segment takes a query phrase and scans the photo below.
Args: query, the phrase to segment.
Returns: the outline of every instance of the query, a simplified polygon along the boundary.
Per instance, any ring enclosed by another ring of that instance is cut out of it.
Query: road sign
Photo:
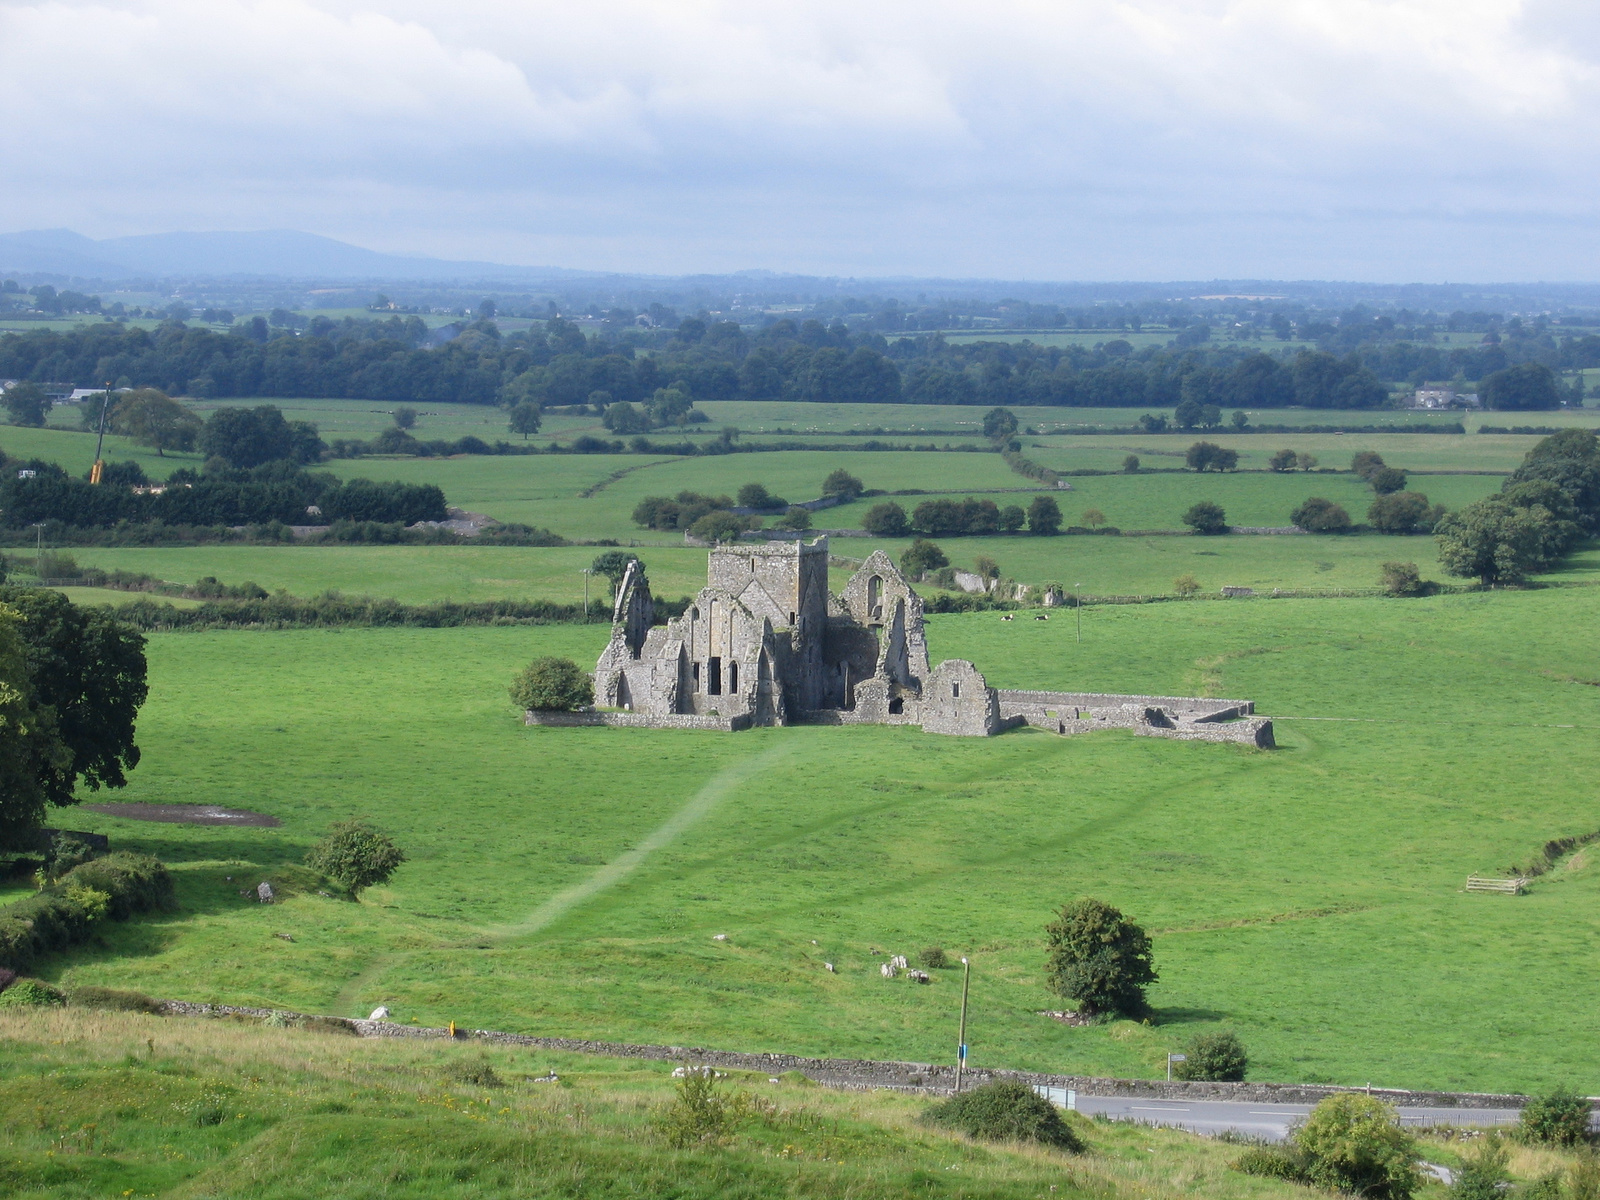
[[[966,1044],[960,1044],[958,1048],[958,1056],[960,1060],[964,1062],[967,1056],[967,1050],[968,1048]]]

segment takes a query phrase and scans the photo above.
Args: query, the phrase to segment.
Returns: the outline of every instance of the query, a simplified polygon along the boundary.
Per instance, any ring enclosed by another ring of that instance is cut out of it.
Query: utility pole
[[[964,969],[963,986],[959,1023],[958,1042],[958,1056],[956,1068],[955,1093],[960,1094],[964,1067],[967,1054],[966,1036],[965,1031],[966,1027],[970,978],[970,962],[964,956],[961,960]]]
[[[592,572],[590,568],[582,568],[581,573],[584,579],[583,622],[588,624],[589,620],[589,578]]]
[[[42,569],[42,531],[44,527],[44,523],[34,523],[34,527],[37,535],[36,552],[36,576],[42,580],[43,576]]]
[[[1075,585],[1076,600],[1075,600],[1077,637],[1076,638],[1077,642],[1081,643],[1081,591],[1082,583],[1078,581]]]

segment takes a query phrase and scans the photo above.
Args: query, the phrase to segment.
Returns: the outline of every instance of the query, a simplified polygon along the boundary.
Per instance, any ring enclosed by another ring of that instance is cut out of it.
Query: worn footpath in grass
[[[1464,894],[1465,876],[1522,863],[1548,839],[1600,828],[1591,782],[1600,763],[1600,654],[1570,633],[1594,619],[1600,596],[1580,589],[1397,601],[1254,601],[1086,610],[1081,644],[1070,620],[999,622],[992,613],[931,619],[933,655],[971,658],[999,685],[1244,696],[1278,720],[1278,752],[1103,734],[1066,739],[1032,731],[973,741],[887,728],[797,728],[740,733],[524,729],[502,690],[516,665],[547,652],[593,661],[604,627],[181,634],[151,638],[152,694],[140,727],[146,757],[121,800],[224,803],[279,816],[273,830],[147,824],[76,812],[71,820],[174,863],[184,912],[107,928],[104,944],[53,960],[46,974],[170,995],[362,1014],[380,1001],[426,1022],[682,1044],[925,1060],[949,1058],[957,985],[942,972],[928,988],[882,981],[876,956],[940,944],[975,961],[970,1039],[976,1063],[1148,1075],[1196,1031],[1238,1028],[1261,1078],[1497,1089],[1595,1080],[1597,880],[1586,860],[1574,860],[1515,898]],[[1035,1014],[1061,1003],[1042,988],[1040,931],[1053,905],[1087,892],[1120,905],[1153,931],[1161,981],[1152,991],[1157,1023],[1070,1029]],[[411,861],[358,905],[325,898],[294,864],[331,820],[364,814],[394,832]],[[238,896],[266,877],[286,898],[269,908]]]

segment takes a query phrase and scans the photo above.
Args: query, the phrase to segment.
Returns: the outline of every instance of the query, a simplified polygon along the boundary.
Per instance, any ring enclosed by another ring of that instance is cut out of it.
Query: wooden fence
[[[1489,892],[1516,895],[1522,894],[1528,881],[1526,877],[1498,878],[1472,876],[1467,880],[1466,891]]]

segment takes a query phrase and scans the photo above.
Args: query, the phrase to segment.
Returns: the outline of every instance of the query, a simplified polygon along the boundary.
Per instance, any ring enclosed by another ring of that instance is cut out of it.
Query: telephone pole
[[[967,1017],[969,988],[970,984],[970,962],[964,956],[961,960],[964,970],[958,1037],[958,1056],[956,1068],[955,1091],[958,1095],[961,1090],[964,1066],[967,1054],[966,1034],[965,1033]]]

